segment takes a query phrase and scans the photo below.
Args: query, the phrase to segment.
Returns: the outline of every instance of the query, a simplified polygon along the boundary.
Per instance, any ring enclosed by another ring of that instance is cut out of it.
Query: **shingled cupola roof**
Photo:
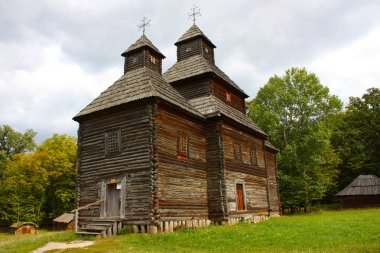
[[[195,38],[201,37],[208,42],[211,47],[216,48],[216,47],[206,35],[201,31],[199,27],[194,24],[176,41],[175,45],[181,44],[180,43],[188,41]]]
[[[149,48],[152,50],[159,56],[163,59],[166,58],[159,50],[158,48],[154,46],[152,42],[144,35],[143,35],[134,43],[126,50],[120,55],[124,57],[137,51],[137,50],[141,50],[143,48]]]

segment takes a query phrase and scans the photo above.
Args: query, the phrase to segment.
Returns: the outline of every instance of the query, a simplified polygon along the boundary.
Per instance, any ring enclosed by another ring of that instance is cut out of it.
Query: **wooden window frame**
[[[108,156],[116,155],[121,153],[121,129],[117,129],[115,130],[110,130],[105,132],[104,135],[105,155]]]
[[[156,57],[152,55],[150,55],[150,61],[154,64],[156,64],[158,60],[157,58],[156,60]]]
[[[251,146],[250,150],[250,154],[251,164],[255,166],[259,165],[258,164],[258,158],[257,145],[255,144]]]
[[[132,58],[132,62],[133,64],[138,63],[139,59],[138,60],[138,56],[133,56]]]
[[[182,132],[178,131],[177,134],[177,158],[184,160],[188,160],[189,158],[189,135],[186,134]],[[185,144],[185,148],[184,146]]]
[[[234,156],[235,160],[242,161],[242,151],[241,144],[234,142],[233,145]]]
[[[185,48],[185,52],[191,52],[192,50],[192,45],[186,45]]]
[[[226,101],[228,102],[232,102],[232,96],[230,92],[226,91]]]

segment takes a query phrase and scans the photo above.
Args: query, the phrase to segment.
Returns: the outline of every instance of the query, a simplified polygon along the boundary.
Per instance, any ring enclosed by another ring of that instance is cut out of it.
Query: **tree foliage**
[[[340,167],[341,174],[339,182],[340,188],[344,188],[355,178],[361,174],[372,174],[380,176],[380,90],[377,88],[371,88],[361,97],[350,97],[348,105],[346,107],[346,111],[342,113],[336,120],[332,142],[339,154],[342,160]]]
[[[44,155],[44,159],[41,165],[43,169],[47,170],[49,180],[49,184],[46,189],[46,193],[47,199],[45,205],[45,209],[49,219],[50,219],[59,215],[66,211],[74,209],[76,190],[76,179],[77,157],[77,151],[76,138],[66,135],[62,135],[54,134],[52,138],[47,139],[39,146],[37,150]]]
[[[32,130],[28,130],[24,133],[20,133],[16,131],[10,126],[6,125],[2,125],[0,128],[0,169],[8,159],[10,159],[13,155],[23,153],[29,151],[33,151],[36,146],[35,141],[34,143],[34,138],[37,133]]]
[[[335,178],[337,173],[336,167],[340,160],[330,143],[331,131],[328,122],[329,117],[341,111],[342,103],[337,97],[329,94],[329,89],[323,86],[315,74],[309,72],[305,69],[293,68],[286,71],[285,75],[281,77],[277,76],[271,77],[265,86],[260,89],[257,95],[248,105],[250,117],[268,134],[270,139],[279,149],[278,160],[281,200],[283,204],[288,206],[307,205],[322,198],[330,187],[334,186]]]

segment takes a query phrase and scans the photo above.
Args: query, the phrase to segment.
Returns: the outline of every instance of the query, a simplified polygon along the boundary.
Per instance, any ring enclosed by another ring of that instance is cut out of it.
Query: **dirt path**
[[[33,251],[32,253],[42,253],[49,250],[58,249],[78,248],[83,248],[91,245],[94,244],[94,241],[75,241],[68,243],[50,242],[44,246]]]

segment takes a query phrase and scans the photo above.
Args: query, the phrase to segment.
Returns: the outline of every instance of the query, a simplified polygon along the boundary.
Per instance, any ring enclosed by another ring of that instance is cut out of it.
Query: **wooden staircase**
[[[117,234],[119,227],[121,227],[121,221],[118,219],[101,219],[97,218],[95,219],[92,217],[79,217],[78,222],[78,226],[76,232],[77,234],[88,235],[99,235],[103,237],[115,235]]]
[[[79,216],[79,211],[84,209],[88,209],[90,207],[95,205],[99,205],[104,200],[99,200],[92,203],[78,208],[70,212],[74,213],[75,221],[75,231],[77,234],[88,235],[99,235],[103,237],[109,236],[116,235],[118,231],[122,227],[122,223],[119,217],[108,217],[103,219],[95,217],[87,217]]]

